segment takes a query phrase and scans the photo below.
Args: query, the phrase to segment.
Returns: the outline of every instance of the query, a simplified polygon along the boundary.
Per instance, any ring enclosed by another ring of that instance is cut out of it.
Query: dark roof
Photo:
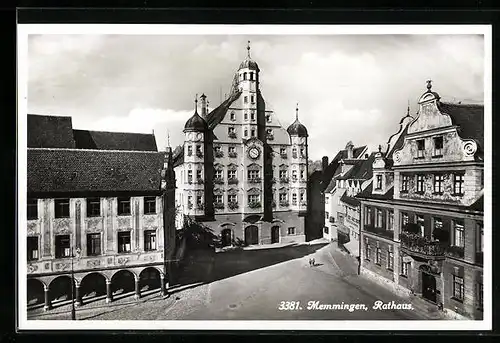
[[[407,134],[409,125],[407,125],[399,136],[397,140],[391,148],[390,146],[390,150],[387,154],[386,158],[388,159],[392,159],[393,153],[397,150],[398,150],[402,148],[404,143],[404,139]]]
[[[343,149],[345,150],[340,150],[329,164],[323,174],[324,179],[324,192],[329,192],[333,189],[336,181],[332,180],[339,165],[339,160],[347,158],[347,150]],[[353,149],[353,157],[357,159],[366,148],[366,146],[362,146]]]
[[[391,200],[393,199],[394,191],[394,187],[392,187],[384,194],[372,194],[373,186],[373,182],[371,182],[364,190],[356,195],[356,198],[378,199],[381,200]]]
[[[347,196],[347,195],[345,192],[340,199],[340,201],[341,201],[348,204],[356,207],[360,205],[360,200],[354,197]]]
[[[174,150],[172,154],[173,156],[172,161],[173,159],[173,166],[175,167],[184,163],[184,146],[182,145],[178,145]]]
[[[77,149],[113,150],[144,151],[158,151],[154,134],[112,132],[80,130],[73,130],[75,143]]]
[[[240,97],[241,93],[242,92],[238,91],[232,93],[229,97],[216,108],[211,111],[207,116],[206,121],[210,130],[216,127],[224,118],[230,106]]]
[[[376,153],[371,153],[367,159],[360,160],[356,160],[355,165],[344,175],[337,179],[358,179],[358,180],[362,179],[364,180],[371,179],[372,175],[372,167],[375,157]]]
[[[484,195],[482,195],[468,208],[475,211],[484,211]]]
[[[241,69],[248,68],[248,69],[260,71],[260,70],[257,63],[249,57],[248,57],[243,61],[242,61],[239,67],[239,69]]]
[[[185,125],[184,130],[191,131],[197,131],[201,132],[206,131],[207,127],[208,127],[206,121],[198,114],[197,109],[194,114],[186,121]]]
[[[482,149],[484,142],[484,106],[476,104],[455,104],[442,102],[438,102],[438,107],[440,111],[449,115],[450,115],[453,124],[459,126],[459,134],[462,139],[475,139]]]
[[[51,193],[94,192],[136,192],[159,191],[161,182],[161,170],[163,166],[164,154],[156,152],[141,152],[55,149],[28,149],[27,158],[27,187],[28,193]]]
[[[297,115],[295,120],[287,129],[288,134],[291,136],[308,137],[308,133],[306,127],[301,123],[300,122]]]
[[[27,144],[28,148],[75,148],[75,142],[73,136],[72,120],[71,117],[63,116],[58,116],[38,115],[28,114],[27,119]]]

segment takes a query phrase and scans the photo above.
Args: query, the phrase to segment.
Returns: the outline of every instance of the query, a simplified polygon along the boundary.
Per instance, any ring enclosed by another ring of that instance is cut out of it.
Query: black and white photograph
[[[19,24],[18,29],[18,244],[18,305],[20,329],[32,329],[309,330],[487,330],[492,327],[491,98],[491,27],[472,25],[322,25],[107,25]]]

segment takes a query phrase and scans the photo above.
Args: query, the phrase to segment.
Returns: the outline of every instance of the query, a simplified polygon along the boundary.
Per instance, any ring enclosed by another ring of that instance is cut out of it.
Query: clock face
[[[251,148],[250,148],[248,153],[250,158],[255,159],[257,159],[260,155],[260,151],[257,147],[253,147]]]

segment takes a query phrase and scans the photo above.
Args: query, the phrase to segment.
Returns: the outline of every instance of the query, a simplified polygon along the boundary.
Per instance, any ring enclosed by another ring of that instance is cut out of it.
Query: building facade
[[[175,250],[175,179],[171,151],[158,153],[154,134],[115,133],[72,129],[71,117],[28,115],[27,188],[27,278],[28,306],[43,305],[46,310],[74,296],[77,305],[96,296],[105,296],[107,302],[113,301],[113,297],[131,292],[139,299],[142,291],[158,287],[164,295],[168,287],[170,261]]]
[[[468,318],[481,319],[483,304],[483,184],[483,152],[484,114],[482,105],[442,103],[438,94],[432,91],[429,80],[426,92],[419,98],[419,111],[406,127],[402,127],[403,133],[391,150],[386,153],[379,152],[374,159],[372,183],[357,196],[362,202],[361,265],[362,272],[379,279],[401,291],[414,294],[431,305]]]
[[[179,177],[177,181],[177,204],[180,210],[177,224],[182,225],[184,217],[191,217],[209,227],[221,238],[223,247],[241,242],[247,245],[275,243],[300,242],[305,240],[305,230],[304,217],[307,212],[308,148],[308,134],[306,128],[299,121],[297,107],[295,120],[286,130],[280,125],[274,112],[267,108],[260,90],[261,73],[257,63],[250,58],[250,50],[248,46],[248,56],[240,65],[234,76],[229,97],[213,110],[208,110],[206,96],[200,96],[201,110],[199,114],[197,99],[194,114],[185,124],[185,138],[183,146],[177,149],[175,156],[175,171]]]

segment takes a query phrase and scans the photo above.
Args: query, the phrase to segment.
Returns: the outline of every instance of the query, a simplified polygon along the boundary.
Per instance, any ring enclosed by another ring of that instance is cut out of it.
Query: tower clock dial
[[[253,159],[257,159],[260,155],[260,151],[257,147],[253,147],[249,149],[248,153],[249,157]]]

